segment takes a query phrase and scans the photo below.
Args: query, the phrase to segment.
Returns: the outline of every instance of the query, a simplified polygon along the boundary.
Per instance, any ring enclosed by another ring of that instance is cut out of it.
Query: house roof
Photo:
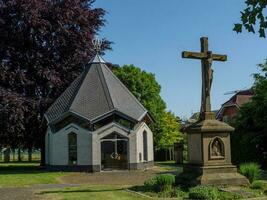
[[[253,95],[253,93],[252,89],[247,89],[249,90],[243,90],[239,91],[235,94],[227,101],[224,103],[223,103],[221,108],[217,114],[216,118],[220,118],[220,117],[223,113],[224,109],[227,107],[231,107],[233,106],[238,108],[244,104],[245,103],[249,101]]]
[[[248,102],[253,95],[253,91],[250,89],[246,90],[243,90],[238,92],[234,95],[227,101],[221,106],[226,106],[233,105],[233,104],[237,106],[240,106],[245,103]]]
[[[143,106],[126,87],[112,72],[107,66],[102,58],[97,54],[86,67],[86,68],[72,83],[50,107],[45,114],[48,123],[55,123],[59,121],[69,114],[74,114],[84,118],[92,122],[111,113],[118,113],[126,116],[134,121],[140,121],[147,114],[147,110]]]

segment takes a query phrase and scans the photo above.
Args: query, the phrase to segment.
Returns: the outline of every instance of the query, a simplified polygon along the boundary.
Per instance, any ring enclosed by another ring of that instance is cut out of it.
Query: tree
[[[14,147],[22,144],[23,136],[23,132],[25,131],[23,119],[24,112],[25,107],[23,106],[21,101],[15,101],[11,98],[9,98],[13,96],[10,94],[6,96],[8,97],[0,100],[2,103],[0,107],[0,128],[1,126],[0,133],[0,140],[2,144],[9,144],[6,146],[10,147]]]
[[[166,112],[166,110],[163,115],[163,116],[161,124],[162,128],[161,129],[162,133],[161,131],[160,137],[158,143],[158,147],[161,149],[167,149],[172,146],[175,144],[173,143],[181,142],[183,139],[182,133],[180,131],[181,126],[180,125],[180,119],[178,118],[170,111]]]
[[[135,65],[125,65],[123,66],[118,68],[114,68],[114,73],[127,87],[140,102],[148,109],[150,113],[155,119],[156,120],[161,118],[166,107],[166,105],[160,95],[161,86],[158,84],[155,78],[154,74],[143,71],[139,68],[134,66]]]
[[[40,128],[43,114],[48,107],[66,88],[77,76],[93,55],[92,40],[104,23],[105,10],[99,8],[93,9],[92,6],[94,0],[51,0],[47,1],[39,0],[7,0],[0,2],[0,99],[0,103],[7,110],[5,119],[0,126],[7,127],[5,131],[1,127],[0,131],[0,135],[6,134],[6,130],[10,130],[15,125],[10,119],[16,119],[23,122],[17,124],[19,130],[24,130],[25,139],[31,139],[36,141],[25,141],[24,145],[35,144],[44,147],[44,132]],[[110,42],[103,40],[102,50],[110,49]],[[18,109],[25,113],[15,112],[9,112],[13,109]],[[14,107],[7,106],[7,101]]]
[[[255,80],[253,88],[254,95],[251,101],[243,106],[241,108],[235,120],[235,124],[234,125],[236,129],[235,133],[233,135],[233,145],[234,149],[233,153],[233,157],[236,162],[253,161],[259,162],[265,167],[267,167],[267,111],[267,60],[265,63],[259,65],[262,73],[255,74],[254,77]]]
[[[154,134],[155,145],[157,149],[161,149],[166,147],[166,145],[171,145],[180,138],[179,123],[174,115],[170,112],[165,112],[166,105],[160,95],[161,86],[157,82],[155,78],[154,74],[143,71],[139,68],[132,65],[125,65],[121,67],[115,67],[113,70],[115,74],[126,86],[133,94],[144,106],[155,120],[155,123],[150,126]]]
[[[267,5],[267,1],[265,0],[246,0],[245,3],[246,3],[246,7],[241,13],[241,23],[239,23],[235,24],[234,29],[237,33],[241,33],[243,27],[249,32],[255,33],[255,28],[258,28],[258,32],[260,37],[265,37],[265,30],[267,27],[267,19],[265,15],[264,17],[264,13]]]

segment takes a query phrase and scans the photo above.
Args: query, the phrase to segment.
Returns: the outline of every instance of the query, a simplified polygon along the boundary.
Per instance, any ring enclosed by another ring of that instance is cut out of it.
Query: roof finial
[[[93,47],[95,51],[95,56],[91,59],[89,63],[105,63],[104,59],[100,56],[101,48],[102,44],[102,40],[98,39],[100,38],[95,37],[92,41]]]
[[[93,47],[94,45],[94,49],[98,55],[99,52],[100,54],[102,44],[102,40],[101,40],[97,37],[95,37],[92,41]]]

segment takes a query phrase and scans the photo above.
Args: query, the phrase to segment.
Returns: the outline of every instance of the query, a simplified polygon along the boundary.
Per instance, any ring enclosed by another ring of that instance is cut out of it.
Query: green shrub
[[[170,190],[174,184],[175,182],[175,175],[169,174],[163,174],[159,175],[155,177],[156,181],[156,185],[159,191],[161,191]]]
[[[175,175],[169,174],[162,174],[148,179],[144,182],[144,186],[149,190],[155,190],[159,192],[164,192],[164,191],[168,192],[171,191],[173,184],[174,186],[175,180]],[[162,194],[165,195],[165,194],[166,193]]]
[[[221,191],[220,190],[218,199],[223,200],[228,200],[241,199],[242,197],[242,195],[234,193],[227,192]]]
[[[189,192],[189,199],[204,199],[215,200],[219,199],[219,192],[217,188],[208,186],[197,186],[195,187],[190,189]]]
[[[167,188],[167,189],[162,190],[164,191],[157,192],[157,196],[160,198],[171,198],[172,196],[173,190],[171,188]]]
[[[248,178],[249,182],[251,183],[255,180],[260,176],[260,168],[258,164],[256,163],[244,163],[240,165],[240,173]]]
[[[262,181],[258,180],[256,181],[255,181],[251,184],[250,188],[255,189],[261,189],[262,190],[267,189],[267,182]]]
[[[179,187],[167,187],[165,190],[158,192],[157,191],[158,197],[163,198],[183,198],[187,196],[186,192],[185,192]]]
[[[171,197],[177,197],[175,198],[180,197],[185,197],[186,196],[186,192],[185,192],[179,187],[177,187],[173,189],[173,193],[172,193]]]
[[[152,177],[148,179],[144,182],[144,186],[145,186],[147,190],[154,190],[156,186],[156,178],[154,177]]]

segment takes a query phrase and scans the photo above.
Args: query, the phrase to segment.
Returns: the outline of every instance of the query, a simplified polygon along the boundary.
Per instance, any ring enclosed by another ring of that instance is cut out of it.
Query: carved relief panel
[[[209,145],[209,157],[211,160],[216,159],[224,159],[225,157],[225,149],[223,141],[218,137],[214,137],[216,138],[212,139]]]

